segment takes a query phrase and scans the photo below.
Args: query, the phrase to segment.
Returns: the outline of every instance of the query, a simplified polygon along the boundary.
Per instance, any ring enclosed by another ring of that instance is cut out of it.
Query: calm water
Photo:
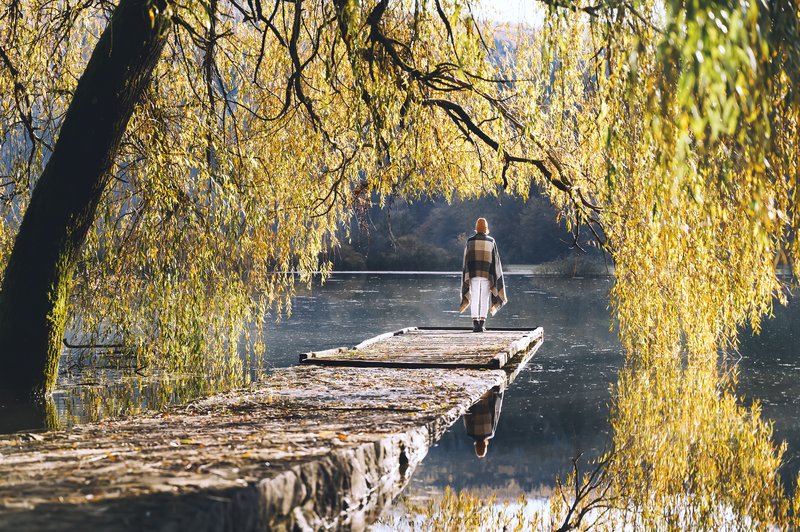
[[[447,485],[484,494],[517,495],[521,492],[547,494],[557,476],[569,471],[571,458],[580,452],[589,459],[606,449],[610,440],[608,420],[610,390],[623,359],[615,334],[609,330],[610,316],[607,296],[612,279],[567,279],[507,274],[510,302],[486,326],[545,328],[545,344],[505,394],[499,425],[485,459],[478,459],[460,421],[435,446],[415,474],[406,494],[413,499],[425,498]],[[267,367],[294,365],[300,352],[350,345],[380,333],[408,326],[470,326],[469,316],[458,314],[459,276],[454,274],[425,275],[339,274],[322,284],[299,288],[291,317],[267,325],[268,348]],[[742,333],[739,391],[747,404],[755,398],[762,402],[764,415],[774,421],[776,439],[788,441],[784,478],[793,477],[800,468],[800,351],[797,341],[800,330],[800,305],[776,308],[774,319],[767,321],[759,338]],[[198,395],[203,379],[186,379],[188,386],[156,387],[129,378],[126,398],[92,396],[105,412],[120,413],[132,408],[157,407],[161,402],[181,402]],[[68,387],[55,396],[59,417],[75,423],[96,416],[96,405],[81,404],[81,396]],[[24,413],[17,415],[14,424],[0,425],[0,430],[38,428],[35,421],[19,422]]]
[[[509,302],[486,326],[545,328],[545,344],[505,394],[499,425],[485,459],[477,459],[462,423],[457,423],[432,450],[415,474],[407,492],[410,497],[426,497],[429,491],[441,491],[446,485],[483,492],[511,491],[517,496],[520,489],[530,492],[551,486],[556,475],[567,471],[572,457],[581,452],[590,457],[605,449],[609,441],[607,421],[610,387],[623,360],[615,335],[609,331],[610,315],[607,296],[611,279],[568,279],[507,275]],[[456,312],[460,298],[459,275],[366,275],[338,275],[323,285],[304,291],[295,303],[291,319],[270,326],[271,347],[270,360],[277,365],[294,363],[298,352],[352,344],[378,333],[408,326],[471,326],[470,317]]]
[[[510,302],[487,325],[510,327],[545,327],[545,344],[505,394],[499,425],[485,459],[477,458],[461,421],[455,424],[435,446],[415,474],[405,494],[412,499],[424,499],[448,486],[483,493],[516,496],[521,492],[547,494],[557,475],[564,475],[571,469],[571,458],[582,452],[588,460],[607,449],[610,441],[608,418],[611,386],[624,359],[615,332],[611,331],[608,292],[613,281],[609,278],[568,279],[507,274]],[[269,326],[269,361],[277,367],[294,363],[299,352],[353,344],[375,334],[412,325],[470,326],[470,319],[455,310],[460,297],[458,275],[337,275],[324,285],[301,291],[289,320]],[[774,421],[775,439],[789,443],[782,474],[788,482],[800,467],[800,316],[800,304],[775,308],[775,318],[765,322],[761,336],[754,337],[746,330],[741,335],[738,390],[748,404],[755,398],[762,403],[764,416]]]

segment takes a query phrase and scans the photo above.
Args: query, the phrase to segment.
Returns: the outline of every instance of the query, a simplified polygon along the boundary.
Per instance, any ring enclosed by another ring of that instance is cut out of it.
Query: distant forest
[[[503,264],[523,264],[564,263],[566,269],[573,270],[576,261],[598,265],[603,265],[603,257],[590,240],[582,235],[579,242],[586,253],[572,246],[574,238],[562,222],[556,222],[556,212],[546,198],[536,195],[526,201],[510,196],[489,197],[473,200],[447,202],[443,199],[425,198],[412,202],[398,200],[388,203],[384,207],[374,206],[361,216],[352,220],[348,235],[344,229],[340,233],[341,245],[330,251],[335,270],[454,271],[461,269],[465,240],[474,234],[475,219],[482,216],[488,219],[490,234],[497,240]]]

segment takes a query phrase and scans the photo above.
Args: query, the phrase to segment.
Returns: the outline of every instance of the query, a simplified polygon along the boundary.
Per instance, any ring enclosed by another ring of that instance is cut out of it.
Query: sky
[[[540,3],[533,0],[478,0],[478,18],[484,16],[501,23],[525,23],[532,26],[541,26],[544,14]]]

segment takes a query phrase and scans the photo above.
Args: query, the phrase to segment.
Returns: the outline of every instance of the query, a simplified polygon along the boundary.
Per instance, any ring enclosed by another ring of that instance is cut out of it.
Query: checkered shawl
[[[467,240],[464,255],[461,293],[462,297],[460,308],[460,312],[464,312],[470,305],[470,279],[474,277],[481,277],[488,278],[491,292],[490,305],[490,314],[494,315],[507,301],[504,284],[502,267],[497,246],[494,239],[482,233],[478,233]]]
[[[478,439],[489,439],[494,437],[497,427],[501,410],[503,396],[503,392],[492,390],[485,395],[464,414],[463,419],[464,424],[467,434],[472,437]]]

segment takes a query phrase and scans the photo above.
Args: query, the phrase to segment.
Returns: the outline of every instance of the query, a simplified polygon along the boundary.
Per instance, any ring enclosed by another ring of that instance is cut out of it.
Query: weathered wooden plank
[[[347,351],[349,349],[342,347],[339,347],[315,352],[305,353],[300,354],[300,359],[301,363],[305,358],[311,357],[315,357],[320,358],[328,356],[334,356],[340,353]]]
[[[356,345],[353,349],[359,350],[365,348],[370,345],[401,335],[414,331],[417,327],[408,327],[400,330],[382,334],[364,341]]]
[[[349,349],[341,348],[320,353],[307,353],[300,356],[301,363],[334,366],[404,368],[423,367],[432,368],[471,367],[493,369],[501,368],[516,353],[527,348],[536,337],[536,331],[521,329],[492,331],[476,334],[469,329],[461,328],[432,329],[416,327],[379,335]],[[520,332],[528,333],[520,338]]]
[[[416,329],[421,332],[442,330],[443,331],[462,331],[466,329],[465,327],[453,326],[417,326]],[[503,332],[507,331],[516,332],[521,332],[530,331],[530,328],[522,327],[492,327],[486,332],[494,332],[498,331]]]
[[[529,333],[511,343],[509,350],[509,355],[512,356],[521,351],[526,350],[530,347],[530,345],[538,340],[543,338],[543,327],[538,327]]]
[[[537,327],[530,335],[530,341],[524,345],[520,342],[520,348],[503,368],[507,376],[507,384],[512,383],[542,345],[544,341],[544,332],[542,327]]]
[[[377,368],[392,368],[419,369],[423,368],[446,369],[499,369],[499,361],[492,359],[488,361],[484,360],[441,362],[433,362],[420,359],[402,360],[349,359],[348,360],[334,359],[320,359],[312,363],[314,365],[332,367]]]
[[[494,356],[493,366],[496,366],[497,368],[501,368],[508,362],[509,358],[509,352],[505,351],[501,351]]]

